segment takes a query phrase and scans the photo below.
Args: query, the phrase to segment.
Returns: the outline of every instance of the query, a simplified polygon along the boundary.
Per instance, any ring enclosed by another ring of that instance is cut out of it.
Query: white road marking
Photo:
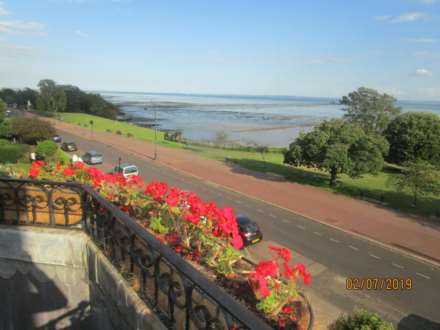
[[[382,258],[378,256],[371,253],[369,253],[369,257],[370,256],[376,259],[380,259]]]
[[[356,247],[351,245],[348,245],[349,248],[356,251],[359,251],[359,248]]]
[[[296,227],[302,230],[305,230],[305,227],[301,225],[296,225]]]
[[[340,241],[336,239],[332,238],[330,238],[330,241],[337,243],[340,243]]]
[[[318,236],[323,236],[323,234],[319,232],[315,232],[317,231],[314,232],[312,233]]]
[[[405,268],[401,265],[394,263],[392,263],[392,267],[393,266],[400,269],[404,269]]]
[[[415,274],[426,279],[430,279],[430,277],[422,273],[415,272],[417,273]]]

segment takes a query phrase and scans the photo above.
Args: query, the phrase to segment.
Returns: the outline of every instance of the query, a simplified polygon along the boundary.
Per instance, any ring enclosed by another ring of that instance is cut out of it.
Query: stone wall
[[[0,330],[57,329],[101,329],[105,330],[130,329],[166,329],[153,312],[147,307],[90,239],[80,230],[53,229],[21,226],[0,226],[0,295],[1,299],[0,310]]]

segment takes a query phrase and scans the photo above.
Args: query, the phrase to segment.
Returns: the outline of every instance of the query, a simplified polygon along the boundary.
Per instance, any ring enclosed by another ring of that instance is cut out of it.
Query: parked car
[[[137,166],[130,164],[120,164],[122,165],[115,166],[113,170],[113,173],[120,173],[126,178],[130,177],[131,176],[139,175],[139,171],[137,167]]]
[[[76,144],[73,142],[65,142],[61,144],[61,149],[65,151],[70,152],[76,151],[78,150]]]
[[[261,231],[257,223],[248,217],[243,215],[238,215],[236,218],[239,229],[240,234],[243,240],[245,246],[246,246],[257,243],[263,239],[263,236]]]
[[[54,135],[52,138],[53,141],[57,143],[61,143],[62,141],[62,140],[61,136],[57,135]]]
[[[82,160],[86,163],[90,165],[102,164],[103,162],[103,155],[95,151],[88,151],[90,152],[86,152],[82,157]]]

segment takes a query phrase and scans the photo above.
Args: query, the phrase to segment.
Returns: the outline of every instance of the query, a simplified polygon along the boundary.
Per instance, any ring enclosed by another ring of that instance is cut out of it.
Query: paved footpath
[[[169,167],[223,186],[235,191],[275,205],[320,222],[400,249],[425,258],[440,264],[440,226],[436,227],[426,222],[422,218],[408,215],[359,200],[321,190],[315,187],[289,182],[280,178],[275,178],[245,170],[228,163],[207,159],[187,150],[157,146],[158,162]],[[90,130],[77,125],[56,121],[56,128],[78,136],[91,138],[96,141],[109,145],[114,148],[135,154],[142,157],[151,158],[154,153],[154,145],[148,142],[104,132],[94,132],[92,137]]]

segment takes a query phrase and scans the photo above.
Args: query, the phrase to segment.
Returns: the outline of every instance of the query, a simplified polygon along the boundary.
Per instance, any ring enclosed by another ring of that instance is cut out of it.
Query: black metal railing
[[[55,182],[0,178],[0,224],[12,224],[35,225],[75,228],[82,228],[103,251],[116,268],[128,279],[141,298],[154,310],[167,327],[174,329],[272,329],[268,324],[197,270],[169,247],[159,241],[132,218],[94,191],[91,187],[69,182]],[[303,295],[311,318],[308,329],[313,327],[313,315],[310,305]]]

